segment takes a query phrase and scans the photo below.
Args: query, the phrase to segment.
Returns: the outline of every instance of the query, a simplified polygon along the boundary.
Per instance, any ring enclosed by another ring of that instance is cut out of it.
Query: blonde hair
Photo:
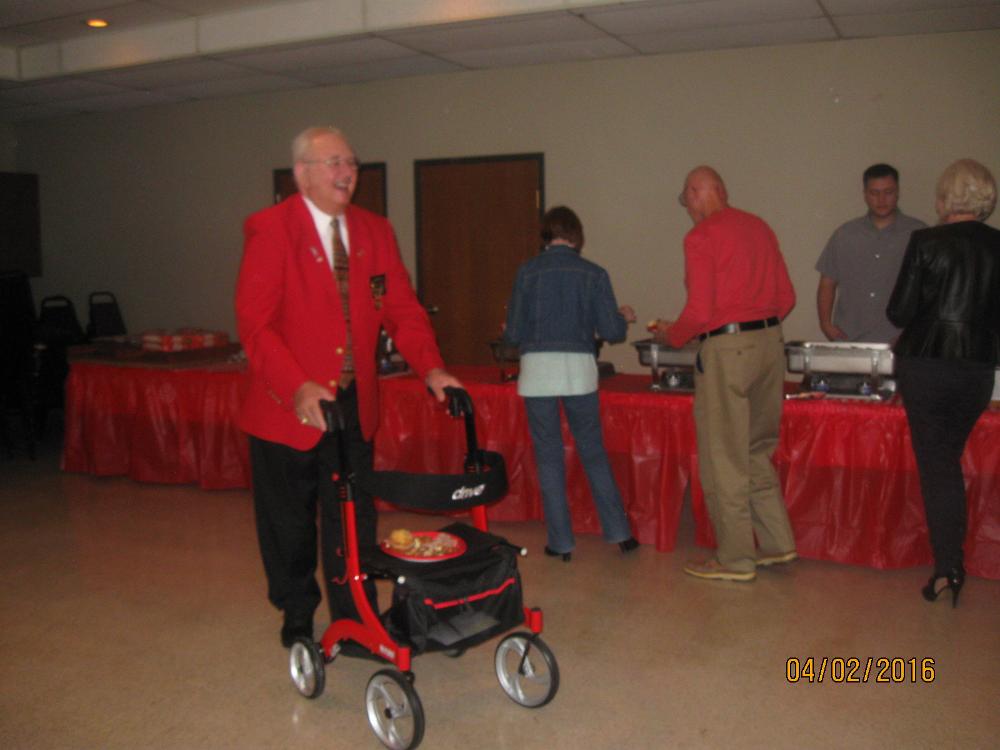
[[[312,144],[313,140],[323,135],[333,134],[341,138],[350,145],[347,138],[341,130],[333,126],[311,126],[299,133],[292,141],[292,155],[293,163],[304,159],[307,152]]]
[[[987,168],[973,159],[961,159],[948,166],[939,179],[936,188],[937,212],[942,219],[955,214],[973,214],[977,220],[983,221],[991,215],[996,205],[997,195],[996,183],[993,176]]]

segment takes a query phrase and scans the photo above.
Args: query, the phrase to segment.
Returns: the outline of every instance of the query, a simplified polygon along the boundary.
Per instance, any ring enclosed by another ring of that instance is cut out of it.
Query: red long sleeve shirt
[[[682,313],[669,330],[668,336],[671,346],[680,347],[694,336],[733,322],[745,322],[777,316],[781,320],[793,309],[796,298],[776,236],[769,226],[757,216],[735,208],[727,207],[702,220],[686,236],[684,242],[687,301]]]

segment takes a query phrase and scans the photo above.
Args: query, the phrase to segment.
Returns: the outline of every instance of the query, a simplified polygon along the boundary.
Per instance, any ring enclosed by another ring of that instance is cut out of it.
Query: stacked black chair
[[[114,294],[108,291],[98,291],[90,294],[88,299],[89,311],[89,320],[87,328],[87,336],[91,338],[126,335],[127,330],[118,304]]]
[[[38,399],[37,420],[40,433],[44,428],[48,409],[62,409],[64,401],[64,384],[69,371],[68,356],[68,347],[86,342],[86,337],[77,317],[74,305],[70,299],[61,295],[45,297],[40,304],[37,331],[37,340],[41,348],[38,375]]]

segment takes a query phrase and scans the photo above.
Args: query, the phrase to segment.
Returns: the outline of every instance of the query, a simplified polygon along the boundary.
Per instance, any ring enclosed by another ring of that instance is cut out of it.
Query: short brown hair
[[[565,240],[578,250],[583,247],[584,237],[582,225],[574,211],[564,206],[557,206],[546,212],[542,221],[541,238],[547,244],[557,239]]]

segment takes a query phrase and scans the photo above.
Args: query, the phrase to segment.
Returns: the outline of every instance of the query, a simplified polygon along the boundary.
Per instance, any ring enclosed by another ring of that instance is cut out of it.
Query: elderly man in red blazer
[[[280,639],[287,648],[298,637],[313,637],[313,614],[321,598],[314,576],[317,562],[316,513],[319,499],[324,571],[331,618],[357,614],[346,587],[334,582],[344,574],[339,507],[328,479],[337,466],[332,438],[324,434],[320,400],[337,400],[346,415],[352,465],[356,467],[372,466],[372,436],[377,426],[379,405],[375,353],[379,330],[383,325],[410,366],[422,377],[440,402],[445,386],[461,384],[446,372],[426,312],[417,299],[400,256],[391,225],[383,218],[351,204],[359,167],[353,150],[340,130],[312,126],[298,135],[292,143],[295,179],[300,192],[277,205],[251,215],[245,222],[245,247],[235,296],[239,336],[249,361],[250,386],[241,411],[240,426],[249,434],[255,512],[270,601],[285,614]],[[356,497],[359,545],[375,545],[375,510],[370,496]]]

